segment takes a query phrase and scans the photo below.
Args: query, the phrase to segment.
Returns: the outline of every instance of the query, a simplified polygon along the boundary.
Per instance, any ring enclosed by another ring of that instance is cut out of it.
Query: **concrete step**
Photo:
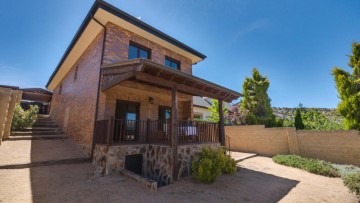
[[[39,122],[35,122],[34,124],[57,124],[55,122],[51,121],[43,121]]]
[[[254,153],[246,153],[240,152],[230,151],[230,156],[238,163],[242,161],[250,158],[255,157],[258,155]]]
[[[19,169],[37,167],[42,166],[46,166],[62,164],[76,164],[85,163],[89,163],[89,158],[71,158],[69,159],[54,160],[35,162],[24,163],[18,164],[4,165],[0,165],[0,169]]]
[[[147,187],[150,191],[157,192],[157,182],[151,179],[143,177],[130,171],[124,169],[120,171],[120,174],[126,177],[134,180],[138,182],[139,182]]]
[[[61,131],[57,128],[53,127],[49,128],[50,127],[34,127],[30,128],[27,128],[21,131],[28,131],[26,132],[31,131],[37,131],[35,132],[42,131]]]
[[[59,127],[55,124],[36,124],[36,123],[32,126],[35,127],[48,127],[51,128],[49,127],[55,128]]]
[[[18,131],[14,132],[11,132],[11,136],[15,136],[32,135],[60,135],[64,134],[60,131]]]
[[[54,140],[67,139],[68,137],[61,135],[54,135],[50,136],[46,135],[48,136],[42,135],[34,136],[29,135],[25,135],[21,136],[11,136],[5,140],[10,141],[27,140]]]

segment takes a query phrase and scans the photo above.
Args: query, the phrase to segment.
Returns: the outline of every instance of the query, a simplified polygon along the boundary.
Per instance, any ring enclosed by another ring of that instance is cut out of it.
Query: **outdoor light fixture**
[[[153,97],[149,97],[148,100],[149,104],[154,104],[154,98]]]

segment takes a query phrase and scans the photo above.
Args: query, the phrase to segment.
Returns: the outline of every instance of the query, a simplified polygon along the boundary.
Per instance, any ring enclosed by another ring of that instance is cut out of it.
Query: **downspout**
[[[101,66],[103,65],[104,52],[105,50],[106,34],[107,34],[105,25],[102,24],[92,16],[92,19],[104,28],[104,33],[103,37],[102,50],[101,57],[99,74],[98,83],[97,96],[96,101],[96,105],[94,118],[94,125],[93,132],[92,145],[90,159],[90,163],[92,162],[94,153],[95,145],[95,137],[96,123],[98,115],[98,109],[99,99],[101,80],[102,70]]]

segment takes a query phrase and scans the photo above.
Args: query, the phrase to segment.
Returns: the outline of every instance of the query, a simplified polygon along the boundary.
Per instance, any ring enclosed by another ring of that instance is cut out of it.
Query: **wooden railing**
[[[100,120],[96,122],[95,137],[95,142],[98,144],[105,144],[109,145],[120,144],[137,144],[141,143],[170,145],[171,141],[171,136],[172,128],[170,120],[145,120],[147,121],[134,120],[110,119],[108,120]],[[194,121],[178,121],[175,132],[179,146],[182,145],[192,143],[200,143],[219,142],[219,134],[218,123]]]

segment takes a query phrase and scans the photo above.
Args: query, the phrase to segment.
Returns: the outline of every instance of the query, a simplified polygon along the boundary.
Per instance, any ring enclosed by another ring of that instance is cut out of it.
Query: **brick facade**
[[[131,41],[141,45],[151,50],[151,60],[160,64],[165,64],[165,56],[170,57],[180,62],[181,71],[192,74],[192,64],[190,59],[183,56],[163,47],[144,38],[125,29],[110,23],[106,24],[107,32],[104,59],[104,64],[109,64],[119,62],[128,61],[128,52],[129,42]]]
[[[92,142],[92,137],[94,124],[94,120],[99,74],[101,57],[103,33],[100,33],[91,44],[71,69],[60,84],[54,89],[51,105],[50,115],[67,135],[78,143],[89,149]],[[77,66],[77,79],[74,78],[76,68]],[[59,94],[60,89],[60,85],[62,85],[61,94]]]
[[[59,126],[69,137],[89,150],[92,142],[96,105],[99,73],[100,73],[101,58],[103,39],[103,32],[101,32],[86,50],[67,74],[59,85],[54,89],[50,115],[56,121]],[[150,119],[158,119],[158,105],[171,106],[171,91],[135,83],[126,82],[104,92],[100,92],[98,110],[98,120],[103,119],[107,119],[115,114],[115,103],[117,99],[140,102],[140,119],[147,119],[149,112],[148,98],[153,97],[155,102],[150,111],[151,114]],[[181,70],[192,75],[192,64],[190,59],[174,52],[116,25],[109,23],[106,26],[106,37],[103,63],[107,64],[125,61],[128,61],[128,54],[129,42],[131,41],[151,49],[151,60],[163,65],[167,56],[180,61]],[[192,118],[192,97],[188,95],[179,94],[179,119],[186,119]],[[77,78],[73,77],[77,68]],[[61,85],[61,94],[59,94],[60,90]]]

